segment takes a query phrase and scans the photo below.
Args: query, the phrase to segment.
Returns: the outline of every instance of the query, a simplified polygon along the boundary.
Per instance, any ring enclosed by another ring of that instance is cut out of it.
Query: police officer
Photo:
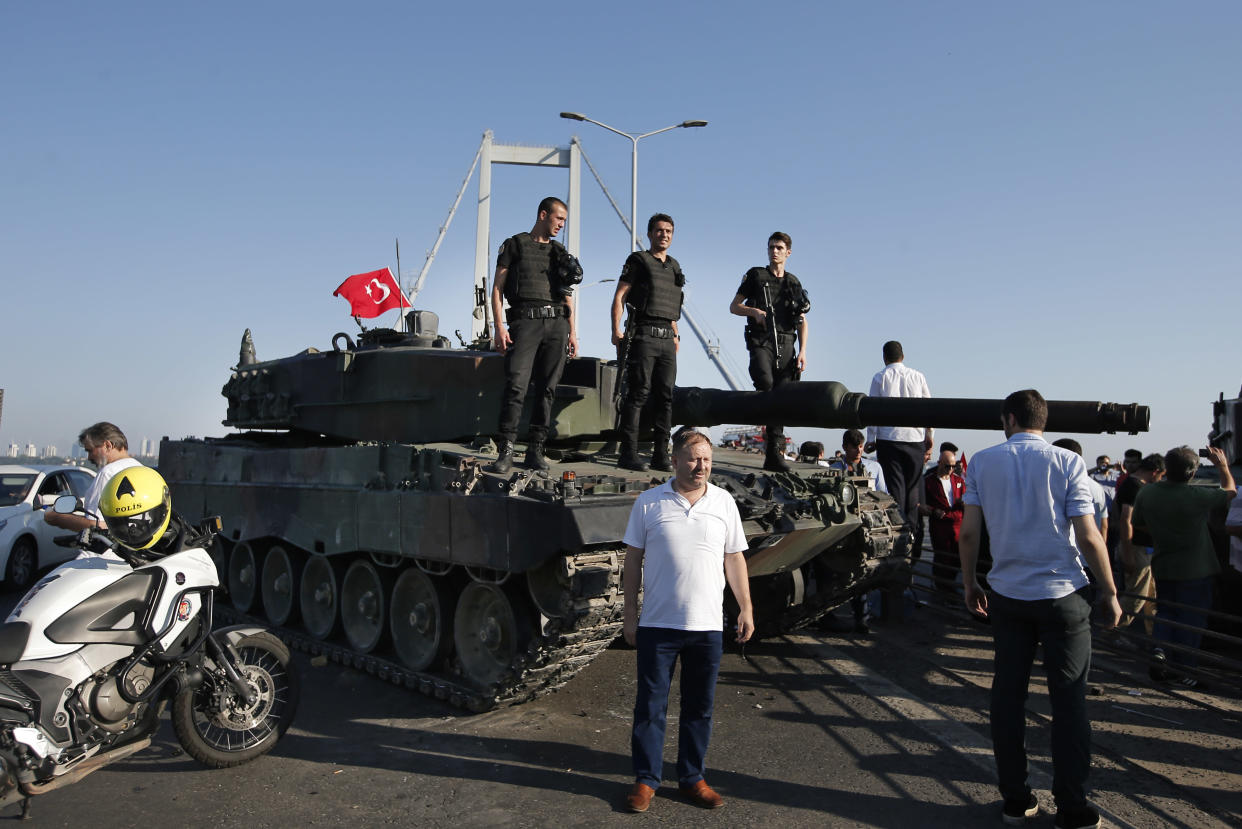
[[[731,313],[749,318],[744,333],[750,356],[749,371],[756,390],[765,391],[798,380],[805,368],[808,327],[805,315],[809,310],[809,299],[797,278],[784,269],[791,250],[791,236],[778,230],[769,236],[767,248],[769,263],[767,267],[753,267],[746,272],[730,307]],[[784,433],[782,425],[772,424],[766,427],[766,454],[764,470],[787,471],[791,468],[784,458]],[[774,323],[776,333],[775,342],[771,331]],[[775,320],[769,319],[769,310],[774,314]]]
[[[544,452],[554,394],[567,357],[577,353],[577,340],[569,295],[573,284],[581,280],[581,267],[554,238],[565,224],[568,209],[562,200],[549,196],[540,202],[534,227],[529,233],[520,233],[505,240],[500,247],[491,297],[492,311],[495,322],[494,347],[505,356],[505,385],[499,418],[499,456],[488,470],[504,474],[512,468],[516,434],[528,386],[533,382],[535,398],[529,425],[529,441],[525,461],[527,468],[545,470],[549,468]],[[506,312],[502,306],[505,299],[510,304]]]
[[[623,267],[613,301],[611,315],[614,345],[621,345],[627,334],[622,328],[622,315],[628,302],[633,317],[625,364],[627,390],[621,402],[619,421],[621,441],[618,466],[640,472],[648,468],[638,455],[637,444],[640,418],[645,405],[650,402],[649,413],[653,431],[654,449],[650,466],[661,471],[671,471],[668,446],[671,423],[672,390],[676,379],[676,357],[679,345],[678,323],[681,313],[685,280],[678,261],[667,253],[673,237],[674,223],[670,216],[657,212],[648,221],[649,250],[630,253]]]

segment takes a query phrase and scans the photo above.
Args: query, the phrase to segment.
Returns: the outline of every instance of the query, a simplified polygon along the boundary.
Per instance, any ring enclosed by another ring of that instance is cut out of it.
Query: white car
[[[43,511],[51,506],[58,496],[70,494],[83,499],[95,475],[92,470],[74,466],[30,466],[0,465],[0,568],[7,588],[23,591],[29,587],[39,569],[74,558],[79,550],[55,545],[52,539],[69,531],[45,523]]]

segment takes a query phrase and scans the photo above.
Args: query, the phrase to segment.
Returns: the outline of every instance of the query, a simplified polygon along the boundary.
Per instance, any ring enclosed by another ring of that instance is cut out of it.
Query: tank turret
[[[225,425],[243,429],[288,429],[350,441],[390,440],[411,443],[467,440],[494,433],[503,385],[503,356],[493,352],[449,348],[426,322],[421,334],[403,335],[393,331],[367,332],[357,345],[346,334],[336,334],[331,351],[309,349],[293,357],[239,365],[222,390],[229,402]],[[677,388],[674,395],[673,423],[696,425],[779,422],[794,427],[859,428],[870,426],[914,426],[998,430],[1001,400],[950,398],[874,398],[850,391],[839,383],[805,381],[764,392]],[[550,443],[563,446],[600,439],[614,427],[613,392],[617,377],[616,364],[592,358],[568,360],[555,399]],[[1147,406],[1080,401],[1049,401],[1049,432],[1145,432],[1151,418]],[[253,352],[248,330],[244,341]]]

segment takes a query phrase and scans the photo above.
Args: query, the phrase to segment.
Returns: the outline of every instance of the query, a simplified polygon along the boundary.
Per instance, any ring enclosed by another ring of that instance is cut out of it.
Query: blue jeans
[[[721,659],[723,638],[721,631],[688,631],[640,626],[637,630],[637,689],[632,736],[632,762],[636,781],[657,788],[662,777],[668,694],[678,657],[682,661],[680,714],[677,773],[680,786],[691,786],[703,778],[704,763],[710,737],[715,688]]]
[[[1041,643],[1052,711],[1051,750],[1054,770],[1053,793],[1058,809],[1083,807],[1086,803],[1086,783],[1090,767],[1090,724],[1086,713],[1085,694],[1091,656],[1090,605],[1086,598],[1087,588],[1061,598],[1035,601],[1014,600],[993,592],[987,597],[995,650],[994,677],[991,694],[991,729],[1001,794],[1005,799],[1024,800],[1031,793],[1027,783],[1027,758],[1025,749],[1026,701],[1036,648]]]
[[[1205,611],[1211,608],[1212,598],[1213,576],[1198,579],[1180,580],[1161,579],[1156,581],[1156,618],[1153,635],[1158,640],[1196,649],[1200,648],[1202,637],[1201,630],[1207,626],[1207,615]],[[1195,667],[1198,661],[1195,655],[1171,649],[1166,655],[1170,663],[1191,667]],[[1193,626],[1200,630],[1188,630],[1161,623],[1167,620]],[[1186,608],[1168,606],[1166,600],[1190,606]]]

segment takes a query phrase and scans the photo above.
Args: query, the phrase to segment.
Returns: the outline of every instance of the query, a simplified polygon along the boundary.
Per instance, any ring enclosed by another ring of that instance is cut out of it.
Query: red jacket
[[[928,523],[933,549],[956,551],[964,509],[963,498],[965,487],[964,478],[954,473],[949,474],[954,497],[954,504],[950,507],[938,473],[934,470],[925,477],[925,503],[932,511]],[[945,510],[944,518],[935,518],[935,510]]]

